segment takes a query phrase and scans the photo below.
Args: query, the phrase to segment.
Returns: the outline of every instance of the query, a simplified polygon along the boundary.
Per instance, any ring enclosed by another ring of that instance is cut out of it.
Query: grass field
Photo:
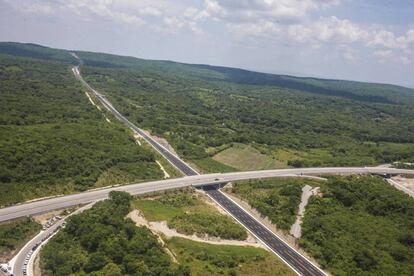
[[[139,199],[134,202],[134,207],[142,211],[146,219],[150,221],[166,221],[171,220],[175,216],[182,214],[184,212],[182,208],[170,206],[164,204],[157,200]]]
[[[238,171],[239,170],[235,168],[224,164],[218,161],[217,161],[210,157],[205,157],[207,158],[192,160],[192,161],[201,172],[205,173],[209,173],[226,172]]]
[[[233,146],[226,149],[220,152],[213,157],[213,159],[226,165],[241,170],[250,170],[271,169],[285,167],[286,165],[282,162],[275,159],[270,156],[263,154],[252,146],[248,145],[240,144],[233,144]]]
[[[271,253],[259,248],[222,245],[215,245],[196,242],[190,240],[179,238],[173,238],[167,241],[167,247],[177,255],[177,260],[181,263],[191,267],[191,275],[279,275],[295,275],[284,263]]]
[[[247,238],[247,234],[243,227],[236,223],[229,217],[218,212],[214,206],[209,205],[202,200],[199,195],[194,193],[190,190],[170,192],[164,195],[149,199],[141,198],[134,201],[134,207],[143,212],[145,218],[150,221],[167,221],[169,227],[175,229],[180,233],[191,235],[194,234],[201,236],[207,235],[229,239],[243,240]]]

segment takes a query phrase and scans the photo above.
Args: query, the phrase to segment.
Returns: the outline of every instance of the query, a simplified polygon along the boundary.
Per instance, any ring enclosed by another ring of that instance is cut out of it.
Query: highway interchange
[[[277,177],[299,177],[309,175],[340,174],[414,174],[414,170],[407,170],[379,167],[361,167],[307,168],[223,173],[201,175],[182,160],[132,123],[115,109],[105,96],[94,89],[82,78],[78,65],[71,69],[78,80],[97,97],[103,106],[119,120],[127,125],[133,132],[138,134],[157,150],[160,154],[185,175],[185,177],[174,179],[163,180],[99,189],[76,194],[46,199],[0,209],[0,222],[18,218],[89,203],[99,201],[107,198],[110,191],[114,190],[127,192],[133,195],[141,194],[164,190],[191,186],[202,187],[211,198],[277,255],[299,275],[326,275],[324,272],[286,243],[218,189],[219,184],[241,180]],[[51,231],[55,231],[53,229],[40,234],[30,241],[15,257],[14,267],[15,275],[23,275],[21,269],[26,256],[29,249]],[[78,58],[74,53],[74,57]]]
[[[241,180],[256,179],[278,177],[297,177],[303,175],[347,174],[409,174],[414,175],[414,171],[389,168],[371,167],[362,168],[344,167],[335,167],[331,168],[312,168],[290,169],[255,171],[207,174],[183,177],[179,178],[139,183],[93,190],[81,193],[52,198],[20,204],[0,209],[0,222],[27,216],[48,212],[53,210],[66,208],[107,198],[110,191],[114,190],[127,192],[133,195],[141,194],[170,189],[192,186],[199,186],[217,183],[223,183]]]

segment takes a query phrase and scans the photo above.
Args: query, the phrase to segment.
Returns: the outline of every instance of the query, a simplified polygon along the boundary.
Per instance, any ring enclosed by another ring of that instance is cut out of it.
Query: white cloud
[[[259,20],[265,20],[287,22],[295,22],[300,21],[305,18],[311,12],[323,9],[329,6],[339,4],[340,0],[249,0],[204,0],[204,9],[199,12],[196,16],[195,19],[213,18],[225,21],[240,22],[253,22]]]
[[[25,13],[31,13],[35,14],[46,15],[51,14],[53,10],[52,6],[48,3],[44,3],[43,1],[32,1],[28,2],[23,0],[5,0],[6,3],[10,5],[17,10],[18,10]]]
[[[321,18],[313,23],[309,24],[298,24],[292,25],[287,28],[287,33],[290,38],[296,41],[304,42],[309,41],[313,41],[343,43],[352,43],[360,39],[365,35],[365,31],[364,31],[355,24],[354,24],[348,20],[341,20],[333,16],[326,18]]]
[[[405,64],[410,61],[414,40],[414,29],[409,29],[403,35],[398,35],[386,27],[379,25],[361,25],[346,19],[341,19],[335,16],[317,16],[321,11],[340,4],[346,0],[205,0],[200,4],[186,5],[184,1],[176,0],[26,0],[3,0],[18,11],[42,15],[68,17],[68,10],[78,17],[73,20],[102,21],[113,22],[135,28],[146,28],[151,31],[155,31],[168,34],[180,32],[186,32],[194,34],[205,34],[210,31],[205,23],[218,22],[224,27],[220,29],[227,32],[241,43],[249,39],[253,46],[255,38],[270,44],[290,43],[301,44],[316,50],[328,44],[333,49],[342,50],[344,60],[357,60],[358,47],[372,49],[373,56],[382,62],[390,61]],[[388,53],[392,53],[392,57],[384,57]]]
[[[72,13],[77,17],[76,20],[82,20],[90,22],[104,21],[117,23],[132,27],[143,27],[144,25],[151,30],[166,33],[175,33],[180,30],[189,30],[193,33],[199,34],[203,32],[198,26],[196,21],[193,17],[201,13],[196,7],[189,7],[177,1],[161,0],[95,0],[39,0],[35,1],[27,0],[4,0],[15,9],[21,12],[44,13],[49,13],[53,16],[68,17],[68,11]],[[208,10],[212,12],[218,12],[212,5]]]
[[[91,19],[93,17],[100,17],[101,19],[110,20],[120,23],[142,25],[146,22],[139,14],[129,12],[128,9],[134,7],[127,4],[129,3],[125,1],[118,2],[110,0],[66,0],[61,2],[61,8],[68,8],[77,14],[83,16],[87,19]]]
[[[405,55],[397,54],[396,55],[395,51],[388,49],[384,50],[378,50],[374,51],[373,55],[377,58],[378,58],[378,62],[382,63],[391,62],[406,65],[411,63],[410,59]]]
[[[393,56],[393,51],[388,49],[389,50],[376,50],[374,53],[375,56],[381,58],[389,58]]]
[[[184,29],[188,29],[192,31],[194,33],[201,34],[202,30],[197,26],[196,22],[182,18],[173,16],[175,17],[168,17],[164,18],[164,25],[158,26],[153,27],[154,30],[164,33],[176,33],[181,30]]]
[[[412,51],[411,49],[414,44],[414,29],[408,30],[404,35],[398,36],[392,32],[387,30],[382,26],[362,26],[345,19],[339,19],[333,15],[329,17],[322,17],[317,20],[310,22],[303,22],[288,24],[283,24],[266,20],[262,20],[254,22],[239,23],[229,22],[227,27],[231,33],[240,40],[240,39],[253,37],[275,42],[282,41],[287,41],[309,45],[332,45],[339,49],[345,45],[347,46],[347,51],[344,51],[342,56],[347,60],[356,60],[356,50],[350,51],[351,47],[363,47],[376,50],[376,56],[391,52],[385,50],[392,50],[393,58],[381,58],[381,62],[391,61],[402,64],[409,64]]]
[[[385,30],[376,30],[371,33],[371,38],[366,42],[367,46],[372,47],[398,48],[403,47],[404,47],[404,45],[400,43],[398,43],[397,39],[393,33],[389,31]]]

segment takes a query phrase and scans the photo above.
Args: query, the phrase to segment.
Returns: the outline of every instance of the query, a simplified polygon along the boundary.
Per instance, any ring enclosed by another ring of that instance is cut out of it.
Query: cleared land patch
[[[213,206],[203,202],[200,194],[193,193],[190,189],[182,191],[168,192],[163,195],[150,198],[140,198],[134,201],[134,207],[140,210],[148,221],[166,221],[169,228],[176,229],[178,233],[189,235],[205,236],[205,235],[227,239],[244,240],[247,238],[247,233],[244,228],[235,222],[228,216],[222,214]]]
[[[240,144],[234,144],[233,146],[226,149],[220,152],[213,157],[213,159],[224,164],[235,168],[241,170],[251,170],[268,169],[284,167],[283,163],[275,159],[270,156],[263,154],[252,146],[248,145]]]
[[[231,240],[208,236],[200,237],[194,234],[193,235],[189,235],[178,233],[176,229],[169,228],[166,221],[154,221],[150,222],[145,219],[142,215],[139,210],[134,210],[129,213],[127,217],[131,219],[135,222],[137,226],[145,226],[149,228],[153,233],[158,235],[162,239],[166,238],[169,239],[175,237],[179,237],[187,239],[198,242],[220,245],[225,245],[248,246],[259,247],[263,248],[266,247],[262,244],[252,236],[249,235],[248,239],[242,241],[240,240]]]

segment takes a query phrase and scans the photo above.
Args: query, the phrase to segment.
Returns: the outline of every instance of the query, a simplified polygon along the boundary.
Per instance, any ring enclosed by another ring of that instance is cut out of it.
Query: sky
[[[169,60],[190,63],[199,63],[235,67],[271,73],[399,84],[414,87],[414,0],[192,0],[0,0],[0,41],[29,42],[59,48],[102,52],[133,56],[141,58]]]

